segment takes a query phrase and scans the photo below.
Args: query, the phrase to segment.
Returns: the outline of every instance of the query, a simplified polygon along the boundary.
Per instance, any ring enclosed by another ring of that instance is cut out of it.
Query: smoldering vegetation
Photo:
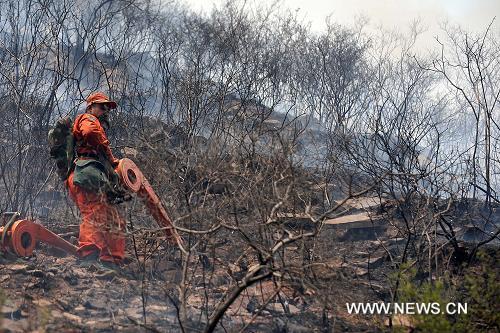
[[[442,319],[470,331],[498,329],[498,323],[486,309],[498,307],[498,298],[485,296],[480,300],[467,286],[464,277],[484,272],[498,277],[498,260],[488,267],[484,260],[498,256],[499,231],[499,143],[500,51],[498,22],[485,22],[484,30],[476,34],[452,25],[443,26],[447,38],[436,40],[434,51],[425,55],[414,50],[420,29],[419,24],[410,25],[407,33],[368,30],[361,21],[348,28],[330,21],[323,32],[315,32],[294,12],[279,4],[258,7],[233,0],[205,15],[195,13],[180,2],[128,1],[0,1],[0,212],[19,211],[74,242],[78,232],[78,213],[58,179],[48,153],[47,133],[58,118],[83,112],[85,98],[94,90],[106,91],[120,106],[112,115],[109,136],[116,156],[132,158],[145,174],[163,202],[185,242],[183,250],[167,244],[155,223],[136,199],[120,205],[127,220],[129,276],[110,281],[95,280],[72,259],[43,246],[20,268],[7,253],[0,257],[4,326],[10,330],[79,328],[85,330],[271,331],[275,332],[330,331],[382,331],[400,325],[416,328],[422,323],[382,316],[349,316],[345,302],[395,302],[403,300],[411,285],[436,287],[444,283],[457,292],[439,296],[465,299],[476,309],[465,324],[457,317]],[[483,286],[485,291],[498,289],[498,279],[486,279]]]

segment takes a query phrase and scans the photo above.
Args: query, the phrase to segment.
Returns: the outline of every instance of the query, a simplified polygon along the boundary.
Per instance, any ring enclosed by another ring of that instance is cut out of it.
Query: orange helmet
[[[113,101],[109,100],[108,96],[101,92],[94,92],[87,97],[86,101],[87,105],[87,109],[94,104],[100,103],[102,104],[106,104],[112,109],[116,108],[117,107],[117,103]]]

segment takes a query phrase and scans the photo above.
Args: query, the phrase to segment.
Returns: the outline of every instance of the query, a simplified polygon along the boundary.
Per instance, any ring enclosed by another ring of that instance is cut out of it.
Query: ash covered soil
[[[158,256],[145,259],[128,252],[128,263],[119,274],[107,274],[99,266],[81,267],[76,258],[40,244],[31,258],[18,258],[5,253],[0,256],[0,287],[3,291],[0,322],[0,332],[152,332],[180,331],[178,311],[178,287],[183,284],[181,259],[175,259],[175,250],[164,244],[157,247]],[[314,266],[317,286],[313,286],[302,283],[283,286],[278,296],[274,295],[276,288],[272,281],[264,281],[247,288],[228,310],[216,331],[239,331],[244,328],[248,332],[317,332],[332,331],[370,332],[383,330],[385,317],[353,315],[347,313],[346,302],[375,302],[389,298],[385,274],[388,263],[383,251],[384,244],[377,241],[338,242],[331,246],[329,258],[323,260],[324,265]],[[238,276],[238,267],[231,272],[210,264],[210,276],[191,276],[188,281],[190,288],[187,298],[187,322],[183,322],[183,328],[187,331],[203,331],[207,320],[206,314],[202,309],[213,309],[215,303],[223,298]],[[324,232],[324,237],[331,239],[336,231]],[[174,259],[164,260],[166,252]],[[223,260],[222,256],[214,261]]]

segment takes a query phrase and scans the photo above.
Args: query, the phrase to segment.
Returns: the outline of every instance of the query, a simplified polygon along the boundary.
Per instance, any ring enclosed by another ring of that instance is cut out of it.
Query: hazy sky
[[[333,21],[350,26],[359,15],[369,18],[371,26],[382,25],[387,28],[406,29],[412,20],[419,18],[428,31],[422,35],[422,45],[430,45],[433,41],[433,37],[440,33],[439,23],[447,20],[453,24],[460,24],[469,30],[478,31],[483,31],[496,15],[495,26],[496,31],[500,31],[500,0],[284,0],[283,4],[293,10],[299,10],[299,16],[310,22],[313,30],[324,30],[327,15],[332,14]],[[209,11],[215,5],[220,6],[223,0],[183,0],[195,10]],[[272,0],[253,0],[254,2],[271,4]]]

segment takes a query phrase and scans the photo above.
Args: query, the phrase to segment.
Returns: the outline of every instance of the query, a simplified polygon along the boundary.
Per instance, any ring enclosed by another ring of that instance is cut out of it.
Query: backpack
[[[72,131],[73,123],[69,116],[58,120],[53,129],[48,132],[48,139],[51,158],[55,160],[57,169],[56,171],[61,180],[65,181],[71,172],[75,169],[73,183],[91,192],[104,192],[107,196],[109,201],[113,203],[120,203],[131,198],[127,193],[123,191],[119,185],[119,178],[109,162],[91,159],[89,160],[75,160],[76,154],[76,143]]]
[[[64,117],[57,121],[54,128],[49,131],[48,136],[48,140],[51,158],[55,160],[56,166],[56,171],[62,181],[66,180],[73,168],[73,164],[75,156],[75,141],[72,132],[72,127],[73,123],[69,117]]]

